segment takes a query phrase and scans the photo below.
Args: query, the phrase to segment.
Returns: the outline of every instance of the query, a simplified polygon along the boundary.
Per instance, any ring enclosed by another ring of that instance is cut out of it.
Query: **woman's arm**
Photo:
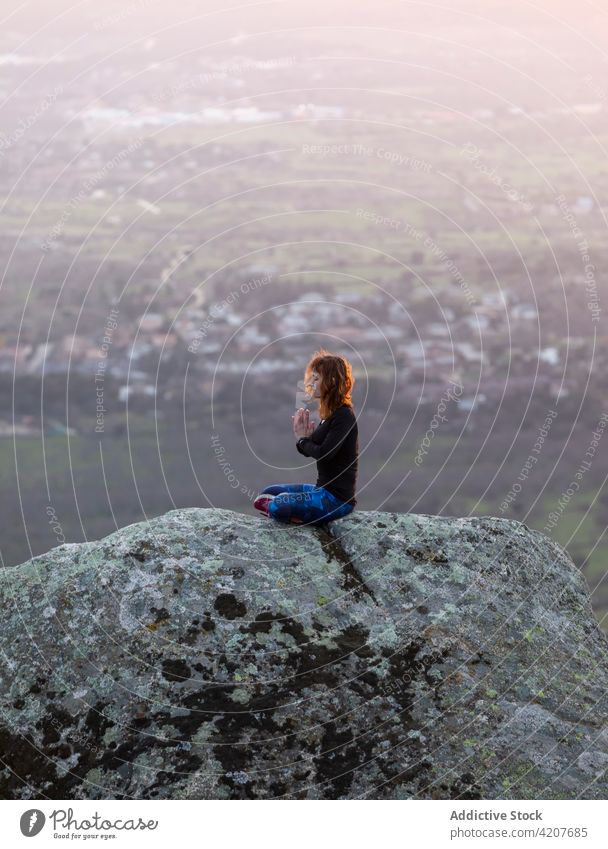
[[[309,436],[297,441],[296,446],[298,451],[305,456],[312,457],[317,460],[322,459],[330,459],[338,452],[344,441],[350,432],[354,424],[348,412],[336,411],[329,424],[328,430],[322,443],[320,444],[315,443]]]

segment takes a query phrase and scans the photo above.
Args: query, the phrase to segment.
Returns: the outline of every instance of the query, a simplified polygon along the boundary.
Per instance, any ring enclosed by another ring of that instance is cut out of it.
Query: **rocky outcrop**
[[[558,544],[521,524],[497,518],[457,518],[359,511],[324,528],[294,526],[220,509],[183,509],[123,529],[96,543],[64,545],[0,574],[2,608],[0,705],[2,761],[0,795],[4,799],[158,798],[437,799],[608,799],[608,640],[594,621],[584,578]]]

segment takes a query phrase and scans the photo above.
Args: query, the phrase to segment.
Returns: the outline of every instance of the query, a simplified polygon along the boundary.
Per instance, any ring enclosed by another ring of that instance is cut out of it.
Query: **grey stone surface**
[[[494,517],[463,518],[358,511],[324,528],[293,526],[224,509],[176,509],[157,519],[124,528],[98,542],[60,546],[19,566],[0,570],[0,596],[2,601],[0,708],[0,797],[5,799],[158,798],[211,799],[537,799],[608,799],[608,641],[593,618],[585,580],[563,549],[547,537],[518,523]]]

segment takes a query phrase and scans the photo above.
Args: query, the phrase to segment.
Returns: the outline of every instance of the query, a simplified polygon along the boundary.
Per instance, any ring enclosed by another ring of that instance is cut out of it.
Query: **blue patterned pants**
[[[269,516],[283,522],[318,525],[346,516],[354,510],[354,506],[340,500],[326,489],[309,483],[297,483],[293,484],[276,484],[266,487],[261,493],[277,496],[267,504]]]

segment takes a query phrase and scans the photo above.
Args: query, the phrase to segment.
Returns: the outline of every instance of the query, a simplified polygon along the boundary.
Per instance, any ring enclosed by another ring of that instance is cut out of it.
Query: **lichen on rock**
[[[594,621],[585,580],[564,550],[541,533],[502,518],[456,518],[360,510],[323,528],[286,525],[225,510],[190,508],[124,528],[97,542],[63,545],[24,564],[0,570],[0,593],[4,618],[0,641],[0,734],[4,765],[0,772],[1,799],[269,799],[539,799],[608,799],[608,640]]]

